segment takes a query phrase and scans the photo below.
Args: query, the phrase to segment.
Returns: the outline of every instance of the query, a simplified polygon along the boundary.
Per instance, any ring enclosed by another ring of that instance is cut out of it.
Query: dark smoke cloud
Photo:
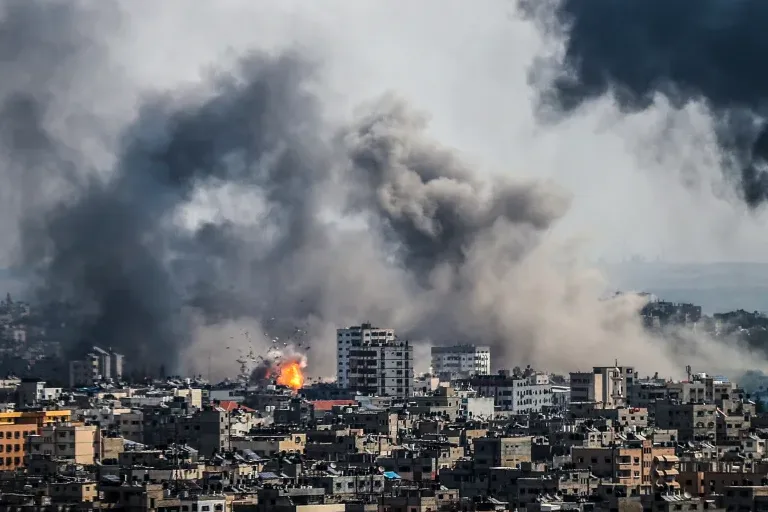
[[[306,168],[299,145],[290,145],[312,116],[312,106],[306,103],[299,88],[306,65],[290,56],[273,59],[255,54],[244,59],[235,74],[220,74],[212,79],[213,93],[199,104],[165,95],[150,99],[127,130],[118,163],[107,181],[91,180],[74,201],[65,202],[43,215],[43,231],[28,231],[33,237],[28,247],[46,246],[46,253],[26,252],[28,260],[45,262],[46,293],[87,306],[87,321],[80,333],[82,343],[108,345],[140,362],[175,366],[179,355],[191,341],[191,322],[186,316],[196,312],[219,317],[224,298],[215,293],[212,268],[223,254],[233,257],[237,241],[227,225],[206,224],[191,232],[180,230],[171,218],[177,207],[188,201],[198,185],[218,181],[245,187],[258,187],[270,203],[291,202],[291,206],[269,216],[284,237],[274,250],[290,250],[290,236],[306,226],[298,221],[308,220],[305,197],[291,194],[311,188],[312,172]],[[38,242],[41,235],[46,237],[45,245]]]
[[[567,113],[589,100],[611,92],[621,107],[628,110],[641,110],[649,107],[659,93],[679,107],[694,101],[703,101],[713,111],[727,177],[737,182],[746,203],[753,208],[768,199],[768,132],[765,128],[768,75],[761,58],[768,48],[768,37],[763,27],[768,19],[768,4],[760,0],[712,0],[669,2],[661,0],[565,0],[554,2],[539,2],[523,0],[524,13],[538,21],[544,30],[564,41],[564,52],[548,62],[545,67],[558,69],[557,77],[541,95],[546,107]],[[543,70],[537,65],[534,75]]]
[[[85,113],[73,111],[70,106],[79,103],[78,77],[87,74],[92,65],[101,65],[104,71],[110,70],[104,64],[104,46],[99,43],[97,33],[116,29],[118,14],[111,6],[101,3],[86,8],[75,2],[8,0],[0,6],[0,153],[3,185],[0,189],[0,232],[10,247],[17,239],[16,220],[27,211],[42,207],[72,188],[83,175],[75,164],[78,155],[59,140],[57,130],[65,123],[72,131]],[[99,123],[88,119],[91,129]],[[98,24],[90,23],[96,18],[100,19]]]
[[[465,254],[483,233],[499,222],[528,225],[538,230],[545,230],[566,211],[568,205],[564,198],[551,193],[542,183],[517,183],[500,180],[496,183],[479,183],[452,151],[419,138],[427,127],[426,119],[395,98],[387,97],[372,107],[372,112],[364,116],[346,138],[358,185],[352,193],[354,207],[371,212],[384,233],[398,245],[405,266],[421,273],[429,273],[442,263],[461,265],[465,260]]]

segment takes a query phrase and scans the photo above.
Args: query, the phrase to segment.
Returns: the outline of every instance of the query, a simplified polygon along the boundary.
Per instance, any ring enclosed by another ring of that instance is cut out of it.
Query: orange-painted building
[[[0,413],[0,471],[11,471],[24,466],[24,462],[27,451],[27,441],[29,436],[38,434],[42,427],[69,421],[71,417],[71,411],[25,411]]]

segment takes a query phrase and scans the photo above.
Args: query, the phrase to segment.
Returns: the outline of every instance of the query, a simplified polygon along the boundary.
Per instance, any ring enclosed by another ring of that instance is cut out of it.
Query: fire
[[[297,361],[289,361],[279,365],[279,374],[277,378],[277,384],[286,386],[292,388],[293,390],[297,390],[303,387],[305,379],[300,363]]]

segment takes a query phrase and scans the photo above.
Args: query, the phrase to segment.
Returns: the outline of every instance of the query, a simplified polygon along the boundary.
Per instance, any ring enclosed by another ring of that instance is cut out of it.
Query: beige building
[[[609,479],[612,483],[624,485],[635,494],[643,494],[654,486],[658,486],[664,483],[670,488],[676,485],[678,471],[674,445],[665,446],[655,445],[649,440],[628,442],[625,446],[601,447],[581,447],[573,446],[572,451],[572,461],[576,469],[589,469],[591,473],[599,478]]]
[[[78,503],[92,502],[96,500],[98,496],[98,484],[94,481],[82,480],[79,481],[63,483],[64,482],[53,483],[48,485],[48,492],[53,502]]]
[[[198,409],[202,409],[202,389],[194,388],[184,388],[180,389],[174,389],[174,397],[183,397],[189,405]]]
[[[256,435],[231,439],[232,449],[240,451],[245,449],[249,449],[261,456],[269,457],[282,452],[291,452],[304,453],[307,444],[306,437],[306,433],[300,432],[294,432],[295,433],[278,434]]]
[[[121,414],[117,419],[119,431],[124,438],[134,442],[140,443],[144,442],[143,416],[142,412],[137,410]]]
[[[522,436],[518,437],[491,437],[477,438],[473,440],[474,454],[477,468],[504,467],[514,468],[525,462],[531,462],[532,440],[532,436]]]
[[[570,382],[571,402],[594,402],[607,409],[628,405],[628,399],[633,390],[635,376],[634,367],[623,367],[618,365],[611,367],[594,367],[592,372],[570,372]]]
[[[46,426],[40,429],[40,434],[29,437],[29,455],[40,455],[60,459],[66,459],[81,464],[92,464],[98,459],[99,451],[99,436],[98,427],[94,425],[87,426],[80,424],[71,423]]]

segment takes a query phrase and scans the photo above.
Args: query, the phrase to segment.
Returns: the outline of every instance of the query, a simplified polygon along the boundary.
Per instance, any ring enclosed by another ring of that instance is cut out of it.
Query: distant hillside
[[[679,302],[692,302],[701,306],[706,314],[742,309],[749,311],[768,311],[768,264],[762,263],[675,264],[651,262],[630,262],[632,263],[608,264],[601,265],[613,287],[619,290],[647,291],[655,294],[665,300]]]

